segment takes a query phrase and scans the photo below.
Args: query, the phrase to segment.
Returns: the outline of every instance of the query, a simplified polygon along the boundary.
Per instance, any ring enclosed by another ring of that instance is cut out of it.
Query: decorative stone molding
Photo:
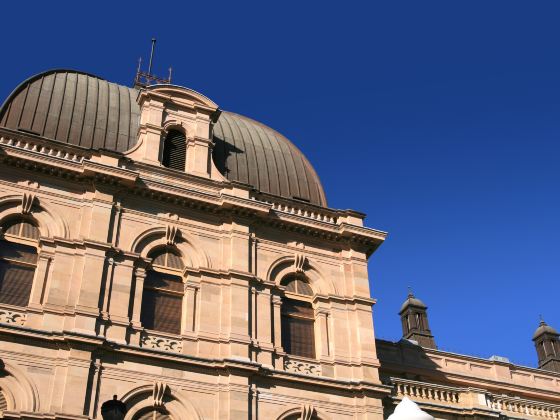
[[[391,381],[394,385],[394,393],[399,397],[409,397],[414,399],[427,400],[456,404],[458,404],[460,400],[461,389],[443,386],[408,380],[397,378],[391,378]]]
[[[158,381],[154,382],[152,397],[153,401],[153,406],[156,407],[161,407],[165,404],[164,403],[163,399],[168,386],[165,382]]]
[[[556,419],[560,419],[560,405],[555,405],[503,395],[486,394],[486,403],[489,408],[499,411],[532,416],[537,418]]]
[[[309,404],[303,404],[302,407],[300,420],[311,420],[316,413],[316,411],[313,405]]]
[[[171,225],[167,225],[166,228],[166,241],[168,245],[175,245],[180,235],[180,230],[175,226]]]
[[[26,319],[26,315],[24,313],[20,313],[18,312],[5,309],[0,309],[0,323],[8,324],[23,325]]]
[[[22,214],[30,214],[32,209],[32,207],[36,198],[35,194],[25,193],[22,195],[21,210]]]
[[[294,257],[294,271],[297,273],[304,273],[304,266],[306,262],[306,257],[301,253],[296,253]]]
[[[275,202],[268,199],[263,199],[262,201],[272,206],[272,210],[275,212],[302,217],[316,221],[326,223],[333,224],[337,224],[337,216],[325,209],[315,208],[303,206],[295,206],[292,204]],[[258,198],[252,198],[256,200]]]
[[[321,375],[321,368],[319,363],[315,363],[310,361],[306,361],[299,359],[294,358],[286,355],[284,358],[284,370],[290,372],[308,375],[319,376]]]
[[[32,141],[22,138],[15,138],[1,136],[0,139],[0,145],[33,152],[53,158],[56,158],[78,163],[82,162],[84,156],[76,153],[63,146],[57,145],[55,147],[51,141],[42,145],[43,141]]]
[[[153,333],[143,332],[141,340],[141,347],[164,351],[167,351],[180,353],[182,350],[182,343],[180,340],[162,336]]]

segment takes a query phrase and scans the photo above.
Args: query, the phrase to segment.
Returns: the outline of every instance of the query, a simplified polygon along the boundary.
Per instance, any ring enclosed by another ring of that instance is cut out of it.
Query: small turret
[[[403,333],[403,338],[416,341],[420,346],[433,349],[437,348],[434,338],[430,330],[427,315],[427,306],[420,300],[415,297],[411,291],[410,291],[406,300],[401,307],[399,314],[401,317]]]
[[[560,341],[559,337],[560,335],[554,328],[550,326],[541,318],[540,323],[533,336],[533,340],[537,351],[538,359],[538,367],[541,369],[560,373]]]

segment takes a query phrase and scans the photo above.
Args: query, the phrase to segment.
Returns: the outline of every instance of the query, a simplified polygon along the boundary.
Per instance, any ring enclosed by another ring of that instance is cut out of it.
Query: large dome
[[[105,149],[117,152],[125,152],[136,144],[139,125],[140,110],[136,100],[138,93],[136,89],[109,82],[93,75],[72,70],[53,70],[31,77],[18,86],[0,108],[0,126],[41,136],[56,141],[71,144],[89,149]],[[261,192],[283,197],[301,199],[320,206],[326,206],[326,200],[319,178],[310,163],[297,147],[286,138],[274,130],[249,118],[233,113],[223,111],[214,127],[214,142],[213,159],[219,171],[229,180],[249,184]]]

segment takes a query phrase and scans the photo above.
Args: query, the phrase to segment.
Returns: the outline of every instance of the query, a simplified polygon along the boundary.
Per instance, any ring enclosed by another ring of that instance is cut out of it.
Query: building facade
[[[222,110],[213,101],[192,89],[166,84],[128,88],[79,71],[57,70],[35,75],[18,86],[0,108],[0,411],[5,419],[101,419],[101,406],[115,396],[127,406],[126,419],[385,419],[403,397],[409,397],[435,417],[449,419],[524,418],[560,418],[560,374],[558,370],[558,334],[550,328],[535,338],[542,369],[523,368],[501,360],[485,360],[438,351],[427,322],[427,308],[410,297],[401,310],[404,340],[397,343],[375,340],[367,266],[367,260],[384,241],[386,233],[363,226],[363,213],[329,208],[319,178],[305,156],[283,135],[249,118]]]

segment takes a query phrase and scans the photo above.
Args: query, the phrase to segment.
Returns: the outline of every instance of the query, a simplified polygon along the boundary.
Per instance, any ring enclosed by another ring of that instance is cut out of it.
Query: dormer
[[[140,108],[140,122],[138,143],[132,150],[127,153],[128,157],[137,161],[151,164],[164,166],[202,177],[223,179],[212,163],[212,135],[213,125],[218,119],[220,112],[218,105],[203,95],[191,89],[173,85],[153,85],[141,90],[138,96],[137,101]]]

